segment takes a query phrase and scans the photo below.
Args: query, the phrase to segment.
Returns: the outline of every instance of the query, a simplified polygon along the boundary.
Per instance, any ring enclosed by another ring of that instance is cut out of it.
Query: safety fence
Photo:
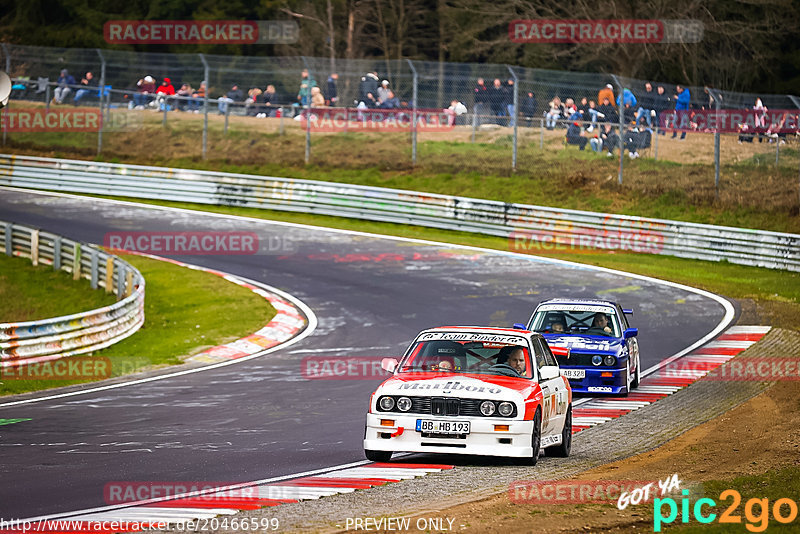
[[[21,225],[0,221],[0,239],[4,244],[5,254],[29,258],[34,265],[45,264],[72,274],[73,279],[87,278],[93,289],[103,288],[107,292],[116,294],[118,301],[112,305],[66,316],[25,322],[0,324],[0,367],[5,368],[50,361],[73,355],[93,352],[109,346],[135,333],[144,324],[145,281],[140,272],[130,264],[96,247]]]
[[[800,235],[630,216],[598,213],[392,189],[285,178],[191,170],[8,155],[0,155],[0,185],[117,196],[300,212],[431,227],[505,237],[509,239],[509,250],[528,251],[556,246],[565,249],[602,249],[640,252],[796,271],[800,271]]]

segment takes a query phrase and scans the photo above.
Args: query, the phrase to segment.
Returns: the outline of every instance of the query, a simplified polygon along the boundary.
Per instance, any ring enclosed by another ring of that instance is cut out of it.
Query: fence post
[[[280,113],[279,132],[279,136],[283,136],[285,132],[284,129],[284,117],[285,113],[283,108],[282,105],[279,109]]]
[[[718,200],[719,196],[720,163],[720,133],[719,128],[715,128],[714,142],[715,180],[715,196]],[[721,93],[715,89],[709,88],[709,94],[714,98],[715,104],[715,110],[718,117],[721,109]]]
[[[517,168],[518,144],[518,119],[519,115],[518,110],[518,105],[519,87],[518,78],[515,72],[511,67],[511,66],[506,65],[514,80],[513,108],[512,112],[513,116],[510,115],[510,120],[512,120],[514,125],[513,130],[512,166],[512,172],[516,172]]]
[[[13,224],[9,222],[6,222],[4,231],[5,239],[5,253],[8,257],[13,255]]]
[[[104,288],[106,293],[111,293],[113,289],[114,260],[113,256],[109,255],[106,260],[105,281],[105,286]]]
[[[658,156],[658,139],[659,135],[658,130],[658,124],[657,121],[655,126],[654,133],[654,160],[658,161],[657,160]]]
[[[162,123],[162,127],[166,127],[167,123],[167,113],[168,107],[166,98],[165,96],[163,106],[164,104],[163,112]]]
[[[127,275],[128,270],[124,268],[124,264],[120,263],[116,268],[117,274],[116,295],[118,300],[122,299],[125,289],[125,279],[124,275]]]
[[[6,43],[0,43],[0,49],[1,47],[5,56],[5,70],[8,75],[11,76],[11,57]]]
[[[200,52],[199,56],[204,67],[204,75],[206,87],[204,95],[204,119],[202,141],[202,160],[207,158],[208,121],[208,96],[210,89],[210,79],[209,66],[203,54]]]
[[[417,128],[418,84],[418,74],[411,60],[407,59],[408,63],[413,75],[412,106],[412,128],[411,132],[412,148],[412,165],[416,167],[417,159]]]
[[[304,161],[307,166],[310,162],[311,141],[310,130],[311,101],[310,92],[311,88],[309,86],[308,89],[307,102],[305,106],[306,114],[306,127],[305,148]],[[309,75],[308,79],[310,80],[312,76],[312,73],[305,56],[301,56],[306,69]]]
[[[33,266],[37,266],[39,258],[39,230],[32,230],[30,237],[30,246],[31,262]]]
[[[775,166],[777,167],[779,164],[779,155],[780,137],[775,140],[776,142],[776,151]]]
[[[792,101],[795,106],[796,107],[800,109],[800,100],[799,98],[792,95],[787,95],[790,100]],[[800,202],[800,176],[799,174],[798,185],[798,195],[799,195],[798,199]]]
[[[92,289],[97,289],[99,276],[98,253],[96,250],[89,248],[90,260],[90,284]]]
[[[105,89],[106,62],[103,54],[100,49],[95,49],[101,61],[101,72],[98,98],[100,115],[101,119],[98,131],[98,135],[97,154],[100,155],[102,151],[104,123],[103,116],[103,105]]]
[[[62,239],[60,235],[55,235],[53,242],[53,269],[57,271],[61,269],[62,252],[61,248],[62,244]]]
[[[544,139],[545,121],[544,118],[540,118],[540,126],[541,124],[540,133],[540,149],[544,150],[543,149]]]
[[[624,154],[624,142],[623,138],[624,132],[624,87],[616,75],[611,75],[617,85],[619,92],[619,134],[620,144],[619,148],[620,152],[619,157],[618,180],[618,184],[622,186],[623,180]]]
[[[81,247],[80,243],[75,242],[73,248],[73,268],[72,270],[73,280],[79,280],[81,276],[82,265],[81,264]]]
[[[229,123],[229,120],[230,102],[226,102],[225,115],[224,130],[224,134],[227,135]]]

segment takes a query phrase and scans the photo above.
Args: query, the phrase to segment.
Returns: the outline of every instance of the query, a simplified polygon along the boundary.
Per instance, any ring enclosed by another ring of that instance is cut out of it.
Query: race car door
[[[540,384],[543,395],[543,405],[542,436],[560,432],[563,426],[566,413],[566,401],[568,394],[564,382],[561,377],[557,361],[547,346],[542,340],[535,338],[532,342],[536,364],[539,370]]]

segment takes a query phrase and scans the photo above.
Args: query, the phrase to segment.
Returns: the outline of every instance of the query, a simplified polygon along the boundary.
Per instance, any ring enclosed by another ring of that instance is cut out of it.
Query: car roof
[[[560,298],[553,298],[539,303],[539,305],[550,304],[577,304],[588,305],[609,306],[616,307],[617,303],[609,300],[591,299],[582,299]]]
[[[526,337],[534,337],[541,336],[541,334],[527,330],[522,329],[480,326],[439,326],[441,327],[429,328],[419,333],[438,332],[467,331],[478,334],[516,335]]]

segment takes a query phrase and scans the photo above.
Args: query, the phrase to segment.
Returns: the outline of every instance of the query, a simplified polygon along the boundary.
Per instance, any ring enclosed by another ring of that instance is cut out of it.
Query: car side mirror
[[[540,381],[550,380],[555,378],[560,375],[560,371],[558,366],[544,366],[539,369]]]
[[[638,334],[638,328],[629,328],[624,331],[623,337],[626,339],[633,337],[636,337]]]
[[[399,361],[395,358],[383,358],[381,361],[381,368],[386,371],[390,373],[394,373],[397,368]]]
[[[519,323],[514,323],[513,326],[514,329],[527,330],[527,326],[523,324]]]

